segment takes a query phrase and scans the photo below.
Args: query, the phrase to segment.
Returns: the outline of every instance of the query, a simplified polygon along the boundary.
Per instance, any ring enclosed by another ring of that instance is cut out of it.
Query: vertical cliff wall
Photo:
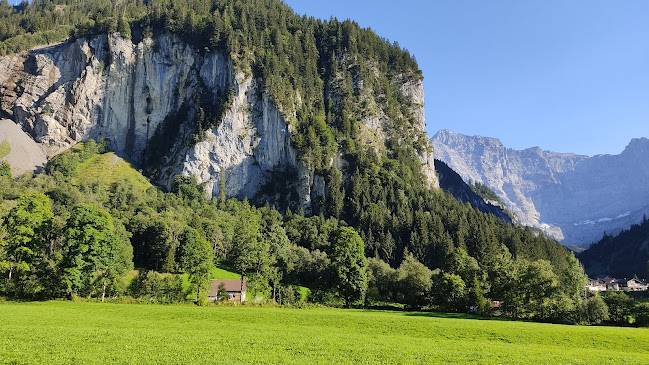
[[[14,56],[0,58],[0,115],[13,121],[38,142],[50,157],[84,140],[106,138],[114,152],[144,169],[149,142],[157,129],[172,118],[184,118],[173,135],[172,149],[166,153],[152,178],[159,184],[170,187],[176,174],[195,175],[209,195],[216,196],[223,185],[227,195],[242,198],[264,197],[268,200],[291,199],[308,213],[313,200],[326,195],[325,178],[308,169],[301,163],[291,143],[291,127],[264,89],[263,80],[237,71],[228,55],[217,52],[201,52],[172,36],[162,35],[136,44],[118,35],[102,35],[88,40],[80,39],[37,49]],[[232,101],[216,126],[208,128],[200,141],[193,141],[195,129],[192,121],[197,109],[197,98],[206,96],[216,105],[223,102],[222,98],[232,96]],[[405,79],[394,80],[402,93],[412,100],[411,111],[416,121],[415,128],[425,135],[425,124],[423,106],[423,89],[421,82]],[[430,185],[437,186],[430,143],[426,138],[427,148],[420,150],[419,156]],[[378,143],[384,143],[386,115],[379,115],[375,120],[361,120],[378,138]],[[346,165],[339,157],[333,162],[340,167]]]

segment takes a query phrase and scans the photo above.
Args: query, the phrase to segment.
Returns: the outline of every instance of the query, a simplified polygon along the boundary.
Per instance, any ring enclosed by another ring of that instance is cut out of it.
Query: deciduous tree
[[[331,259],[333,268],[336,274],[336,285],[339,296],[344,299],[346,307],[350,307],[355,302],[364,298],[367,288],[367,275],[366,271],[367,263],[364,253],[364,245],[363,241],[356,231],[349,227],[341,227],[337,233],[336,237],[333,243],[332,255]]]
[[[4,225],[6,232],[6,237],[4,241],[4,257],[0,266],[5,267],[8,274],[8,280],[16,282],[15,290],[19,289],[20,274],[30,271],[37,260],[45,255],[47,246],[45,239],[52,223],[53,214],[51,210],[49,198],[41,193],[35,193],[20,196],[18,203],[9,213],[5,220]]]
[[[206,289],[209,278],[209,274],[210,270],[213,266],[213,252],[209,243],[194,228],[188,228],[182,236],[180,247],[181,252],[180,259],[182,270],[189,274],[190,281],[196,288],[196,302],[202,299],[201,295],[206,293],[200,289]]]

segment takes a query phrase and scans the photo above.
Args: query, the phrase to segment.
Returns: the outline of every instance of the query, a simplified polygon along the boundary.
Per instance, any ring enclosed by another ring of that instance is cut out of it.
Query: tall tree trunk
[[[257,269],[255,276],[255,288],[254,292],[255,298],[255,304],[256,302],[257,294],[258,290],[258,286],[257,286],[259,278],[259,270]]]
[[[243,294],[244,296],[243,289],[244,275],[244,271],[242,268],[241,274],[240,291],[240,303],[244,302],[243,301]]]
[[[104,277],[102,285],[102,291],[101,302],[104,302],[105,297],[106,285],[106,280]]]

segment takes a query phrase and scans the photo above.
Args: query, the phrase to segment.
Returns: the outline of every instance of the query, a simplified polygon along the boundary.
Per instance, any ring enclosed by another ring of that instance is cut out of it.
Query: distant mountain
[[[511,219],[502,207],[492,204],[481,197],[472,190],[471,187],[462,180],[461,176],[451,169],[447,164],[442,161],[435,159],[434,164],[439,180],[440,188],[450,193],[460,202],[467,202],[477,209],[483,212],[492,214],[508,223],[512,223]]]
[[[601,238],[604,233],[615,234],[641,221],[643,214],[649,213],[649,138],[633,139],[620,155],[598,155],[591,157],[576,154],[551,152],[535,147],[520,151],[505,147],[498,139],[478,136],[468,136],[441,129],[432,139],[436,157],[445,162],[465,180],[482,182],[493,190],[524,225],[536,227],[565,244],[585,247]]]
[[[620,278],[631,278],[637,276],[644,279],[649,275],[649,221],[644,217],[642,224],[635,224],[629,229],[623,231],[616,236],[607,235],[603,236],[601,240],[593,244],[586,250],[577,255],[589,276],[594,277],[601,275],[608,275]]]

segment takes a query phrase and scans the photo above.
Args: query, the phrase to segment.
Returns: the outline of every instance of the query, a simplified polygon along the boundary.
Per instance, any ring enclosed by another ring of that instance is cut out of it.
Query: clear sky
[[[395,41],[415,55],[424,77],[427,130],[430,136],[440,129],[449,129],[457,133],[497,137],[508,147],[519,149],[535,146],[558,152],[571,152],[589,155],[604,153],[619,154],[633,137],[649,137],[649,0],[643,0],[400,0],[326,0],[285,0],[297,13],[327,19],[334,15],[340,20],[353,19],[363,27],[370,27],[383,37]]]

